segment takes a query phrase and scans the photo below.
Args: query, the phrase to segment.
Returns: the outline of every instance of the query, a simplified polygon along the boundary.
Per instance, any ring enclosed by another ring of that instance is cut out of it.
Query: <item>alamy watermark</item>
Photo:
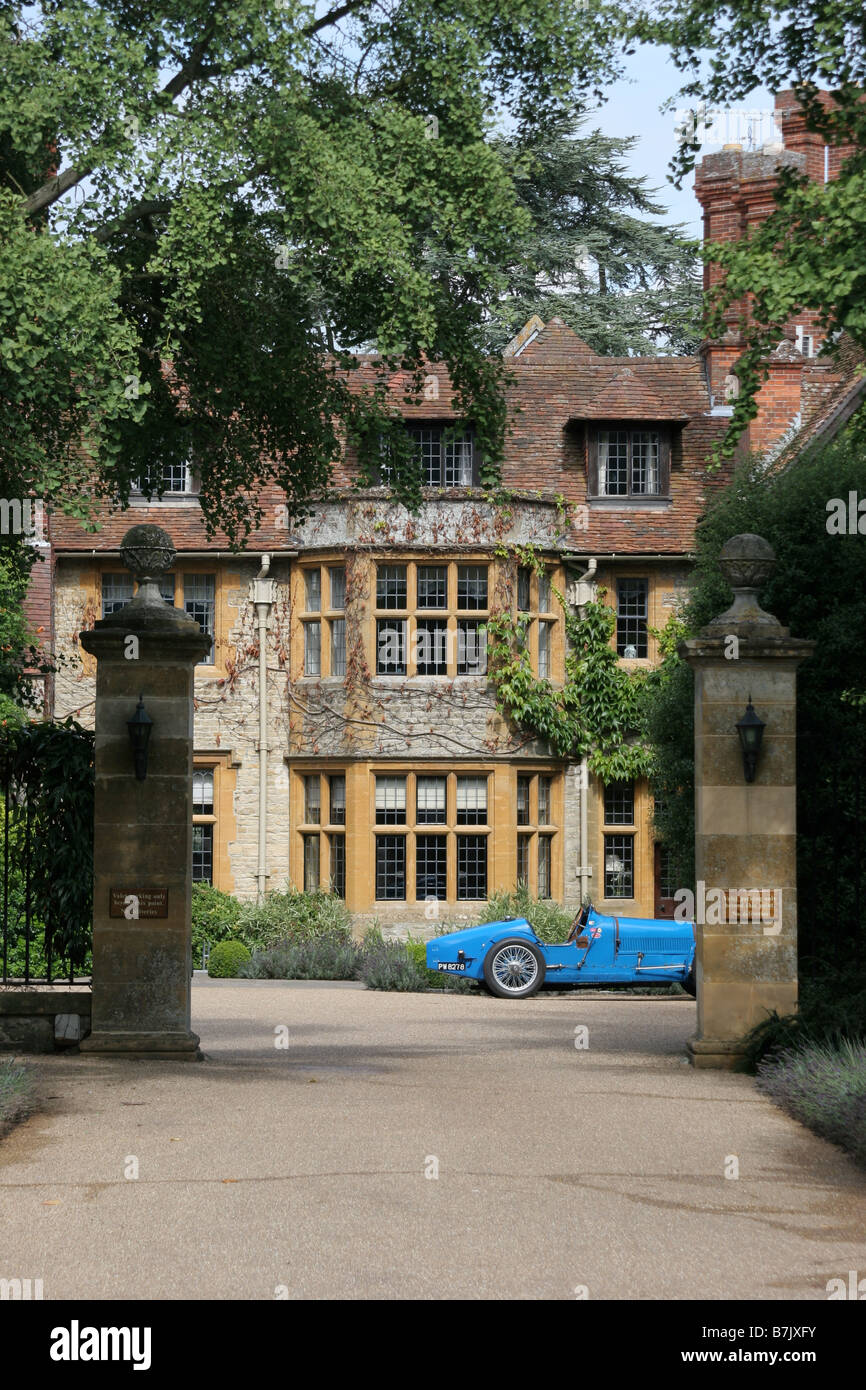
[[[826,508],[828,514],[825,524],[826,532],[831,535],[866,535],[866,496],[860,499],[857,492],[852,490],[848,494],[847,502],[841,498],[834,498],[827,501]]]
[[[485,674],[487,670],[487,654],[486,631],[483,625],[462,627],[455,630],[442,624],[434,627],[415,628],[408,646],[418,674],[443,675],[456,666],[459,675]],[[405,674],[407,644],[402,619],[391,622],[383,620],[377,643],[377,665],[379,674]]]
[[[780,934],[782,927],[782,888],[735,888],[707,887],[703,880],[698,880],[696,893],[687,888],[677,889],[674,895],[674,920],[679,923],[690,922],[709,926],[731,924],[762,924],[764,935],[772,936]]]
[[[827,1292],[828,1301],[839,1300],[866,1301],[866,1278],[859,1278],[859,1271],[849,1270],[847,1282],[841,1277],[828,1280],[825,1287]]]
[[[15,1278],[0,1278],[0,1301],[40,1301],[44,1298],[42,1278]]]
[[[769,143],[782,144],[782,133],[775,110],[771,108],[744,108],[714,109],[701,104],[694,108],[678,108],[675,112],[675,132],[680,143],[721,147],[731,144],[740,145],[754,151]]]
[[[47,541],[44,520],[44,505],[41,498],[0,498],[0,535],[20,535],[39,542]]]
[[[78,1320],[72,1320],[69,1327],[59,1326],[52,1329],[49,1356],[52,1361],[131,1362],[135,1371],[150,1369],[152,1335],[150,1327],[81,1326]]]

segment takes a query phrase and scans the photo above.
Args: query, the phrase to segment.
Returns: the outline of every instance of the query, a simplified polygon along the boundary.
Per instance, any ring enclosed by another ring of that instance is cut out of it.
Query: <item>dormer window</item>
[[[478,485],[478,462],[473,431],[469,427],[453,422],[431,422],[408,425],[407,432],[420,460],[422,471],[421,482],[423,487],[438,488],[472,487]],[[390,469],[387,456],[387,444],[383,439],[380,451],[379,476],[386,485],[390,480]]]
[[[636,427],[612,424],[591,429],[589,436],[589,493],[591,497],[636,500],[668,496],[670,468],[670,435],[668,430],[660,427]]]
[[[190,462],[183,460],[178,462],[166,463],[152,475],[153,480],[138,478],[133,486],[134,492],[145,495],[148,491],[161,493],[163,497],[170,496],[197,496],[199,491],[198,478]],[[154,496],[153,501],[159,500]]]
[[[449,487],[472,486],[474,481],[474,446],[471,430],[450,431],[444,426],[410,427],[409,432],[420,454],[423,467],[424,485],[430,487]]]
[[[193,489],[192,468],[187,462],[164,465],[162,472],[162,490],[167,493],[190,493]]]

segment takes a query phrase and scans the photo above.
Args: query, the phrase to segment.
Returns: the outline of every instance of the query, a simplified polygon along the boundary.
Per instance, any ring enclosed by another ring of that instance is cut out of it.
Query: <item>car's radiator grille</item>
[[[640,952],[645,954],[654,953],[670,954],[679,956],[684,954],[692,947],[693,939],[690,935],[686,937],[654,936],[647,935],[630,937],[621,942],[621,951],[631,953]]]

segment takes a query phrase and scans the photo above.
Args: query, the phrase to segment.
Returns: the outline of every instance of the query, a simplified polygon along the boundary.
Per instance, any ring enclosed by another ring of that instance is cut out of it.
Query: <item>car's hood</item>
[[[618,921],[620,929],[627,927],[645,931],[649,927],[660,927],[683,932],[689,934],[694,934],[694,923],[690,921],[680,921],[670,918],[655,918],[628,916],[619,914],[603,913],[593,908],[592,919],[597,924],[613,924]]]
[[[461,949],[468,955],[478,952],[485,942],[490,942],[507,935],[527,935],[533,940],[537,940],[536,934],[526,919],[516,919],[492,922],[430,939],[427,944],[429,952],[434,958],[440,954],[447,954],[449,958]]]

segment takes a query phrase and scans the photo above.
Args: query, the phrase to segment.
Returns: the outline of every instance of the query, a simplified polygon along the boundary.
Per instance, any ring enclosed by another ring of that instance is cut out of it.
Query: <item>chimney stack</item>
[[[768,142],[758,151],[745,151],[735,143],[705,156],[696,168],[695,193],[703,209],[704,242],[731,242],[745,237],[774,211],[779,169],[794,168],[816,183],[836,177],[852,146],[825,146],[824,136],[806,129],[804,114],[791,89],[775,96],[775,112],[783,143]],[[773,354],[768,379],[758,396],[759,413],[743,443],[748,448],[766,448],[785,432],[801,408],[803,367],[809,366],[824,337],[816,312],[802,309],[785,327],[783,339]],[[725,312],[725,332],[720,339],[704,342],[702,349],[714,410],[729,408],[732,376],[736,376],[736,364],[744,345],[739,323],[750,311],[747,297],[734,302]],[[724,276],[718,264],[704,266],[704,289],[709,292]],[[833,102],[828,93],[820,94],[825,107]]]

